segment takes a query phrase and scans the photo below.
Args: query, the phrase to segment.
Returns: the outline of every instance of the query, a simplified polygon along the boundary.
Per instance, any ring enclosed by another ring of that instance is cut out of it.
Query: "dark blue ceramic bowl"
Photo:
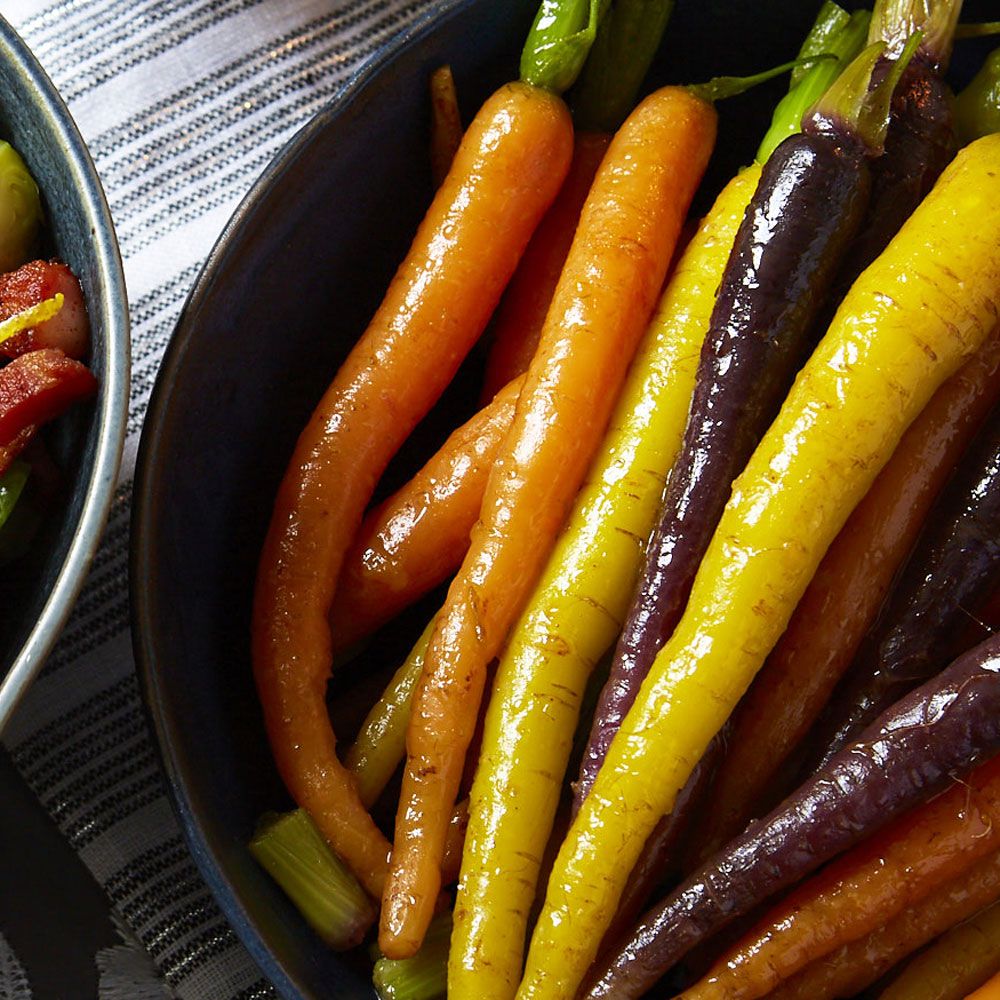
[[[21,153],[40,188],[48,224],[46,252],[65,260],[81,280],[92,326],[91,366],[101,386],[96,401],[71,412],[54,426],[50,440],[66,479],[65,502],[48,517],[28,556],[5,570],[0,582],[0,724],[1,729],[55,641],[69,613],[95,551],[110,508],[125,434],[129,383],[129,342],[127,302],[121,263],[109,211],[93,163],[64,103],[26,46],[6,22],[0,18],[0,135]]]
[[[261,178],[225,230],[190,296],[163,365],[145,423],[136,486],[132,566],[133,630],[145,693],[177,809],[196,860],[230,920],[266,974],[286,997],[366,998],[373,996],[364,956],[337,957],[324,948],[249,855],[246,844],[261,812],[290,805],[271,763],[251,679],[248,643],[252,581],[276,486],[300,427],[377,304],[428,200],[426,77],[440,63],[451,63],[468,114],[497,83],[516,75],[518,53],[537,0],[462,0],[441,6],[368,66],[333,104],[296,137]],[[700,81],[720,73],[745,73],[778,63],[795,51],[818,5],[795,0],[680,0],[649,86],[668,81]],[[699,200],[704,205],[741,163],[749,161],[784,82],[775,82],[721,108],[720,144]],[[419,631],[427,607],[393,628],[340,683],[334,711],[366,710],[383,677]],[[455,424],[475,399],[470,371],[467,392],[461,382],[430,418],[431,430]],[[395,475],[414,463],[426,439],[404,453]]]

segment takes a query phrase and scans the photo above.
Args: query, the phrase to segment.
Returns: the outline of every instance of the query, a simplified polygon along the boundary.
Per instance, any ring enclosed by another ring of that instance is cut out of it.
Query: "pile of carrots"
[[[661,88],[631,107],[672,5],[648,0],[544,0],[524,51],[520,81],[499,88],[462,134],[451,74],[434,74],[432,157],[438,191],[382,304],[303,430],[279,489],[257,576],[252,633],[253,668],[276,765],[299,812],[264,825],[251,847],[332,946],[355,947],[378,919],[376,982],[382,997],[524,998],[635,997],[657,987],[693,998],[854,996],[934,939],[923,965],[957,970],[936,993],[925,989],[932,976],[902,971],[886,996],[965,996],[1000,970],[1000,643],[989,625],[1000,593],[1000,136],[995,129],[1000,62],[953,102],[944,77],[958,25],[961,0],[877,0],[872,14],[823,5],[755,162],[731,180],[702,221],[684,227],[717,138],[715,103],[768,76]],[[440,607],[345,751],[339,754],[325,698],[330,671],[406,607],[448,581]],[[385,469],[488,326],[492,340],[479,413],[453,432],[408,484],[370,508]],[[378,825],[370,810],[398,793],[394,826]],[[970,946],[970,918],[989,944]]]

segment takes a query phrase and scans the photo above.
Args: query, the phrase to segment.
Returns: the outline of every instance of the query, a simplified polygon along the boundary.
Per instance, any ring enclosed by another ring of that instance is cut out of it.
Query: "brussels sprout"
[[[0,273],[13,270],[30,259],[35,249],[42,216],[42,211],[38,188],[21,157],[9,143],[0,140]]]

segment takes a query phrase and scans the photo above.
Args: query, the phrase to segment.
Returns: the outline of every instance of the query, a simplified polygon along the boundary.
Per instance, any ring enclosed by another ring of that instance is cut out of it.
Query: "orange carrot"
[[[446,177],[462,140],[462,127],[455,84],[450,66],[444,65],[433,72],[430,79],[430,88],[432,112],[431,143],[431,168],[435,187],[439,187]]]
[[[431,918],[439,888],[444,836],[478,713],[488,662],[496,655],[539,574],[600,439],[631,356],[652,311],[687,209],[715,141],[715,109],[682,88],[664,88],[640,103],[613,140],[592,187],[519,401],[512,429],[490,478],[470,549],[436,621],[415,699],[407,737],[408,756],[397,818],[391,872],[383,899],[379,946],[389,957],[407,957],[417,950]]]
[[[848,666],[885,598],[896,571],[912,547],[928,510],[989,410],[1000,395],[1000,330],[999,326],[979,350],[935,395],[901,440],[892,457],[832,544],[784,633],[736,713],[727,742],[727,755],[720,767],[696,849],[699,860],[708,857],[745,827],[752,815],[765,813],[790,790],[775,775],[809,730]]]
[[[681,996],[686,1000],[748,1000],[765,995],[794,974],[847,943],[858,940],[972,868],[980,860],[1000,849],[1000,756],[976,769],[969,777],[925,805],[904,816],[824,869],[771,910],[745,937],[715,963],[704,978]]]
[[[258,570],[252,626],[252,658],[268,735],[279,772],[295,801],[307,810],[326,839],[371,894],[380,894],[387,870],[389,845],[364,809],[350,775],[338,761],[325,699],[332,644],[327,617],[343,556],[355,534],[379,476],[415,424],[435,402],[486,323],[537,222],[557,192],[572,155],[572,129],[567,109],[559,97],[526,84],[507,84],[488,99],[470,127],[446,181],[439,190],[375,317],[345,362],[299,438],[279,490]]]
[[[906,957],[934,938],[971,917],[1000,898],[1000,853],[995,852],[921,901],[863,937],[842,946],[834,952],[813,963],[772,992],[768,1000],[832,1000],[857,994],[875,982]]]
[[[451,435],[439,450],[405,486],[368,513],[351,548],[345,558],[330,615],[331,630],[339,650],[369,634],[450,576],[460,564],[468,547],[470,531],[478,518],[486,481],[511,422],[524,378],[517,378],[504,389],[491,402]]]
[[[562,189],[535,233],[502,299],[493,322],[493,343],[487,362],[482,393],[483,400],[489,400],[509,381],[527,370],[534,355],[549,306],[572,242],[584,203],[597,170],[611,140],[609,134],[583,132],[576,135],[573,160]]]

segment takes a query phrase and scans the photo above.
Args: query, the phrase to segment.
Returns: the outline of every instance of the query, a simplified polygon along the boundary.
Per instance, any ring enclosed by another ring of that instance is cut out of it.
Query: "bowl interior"
[[[67,262],[82,283],[91,324],[92,346],[89,363],[100,384],[96,400],[75,408],[46,431],[46,439],[63,474],[62,495],[56,509],[49,511],[29,552],[0,573],[0,597],[5,609],[0,621],[0,728],[47,654],[68,614],[100,537],[112,497],[124,436],[127,411],[129,351],[126,294],[116,240],[101,186],[89,155],[65,105],[20,38],[4,20],[0,21],[0,135],[21,152],[41,191],[46,220],[44,252]]]
[[[245,846],[261,812],[290,805],[270,760],[250,673],[248,642],[252,582],[274,492],[295,437],[344,355],[366,324],[431,195],[427,157],[427,76],[440,63],[451,63],[467,117],[495,85],[516,75],[518,52],[537,4],[534,0],[462,0],[409,33],[293,141],[262,178],[227,227],[188,301],[159,377],[142,436],[133,527],[132,589],[135,644],[147,700],[182,823],[203,872],[239,933],[269,977],[286,996],[351,998],[372,996],[363,958],[338,958],[323,947],[249,855]],[[699,81],[721,73],[746,73],[781,62],[795,51],[815,11],[798,0],[680,0],[649,84]],[[749,161],[785,82],[778,81],[720,108],[720,144],[698,202],[704,206],[740,164]],[[349,727],[417,634],[433,599],[389,628],[333,689],[333,713]],[[389,476],[398,479],[473,405],[476,354]]]

